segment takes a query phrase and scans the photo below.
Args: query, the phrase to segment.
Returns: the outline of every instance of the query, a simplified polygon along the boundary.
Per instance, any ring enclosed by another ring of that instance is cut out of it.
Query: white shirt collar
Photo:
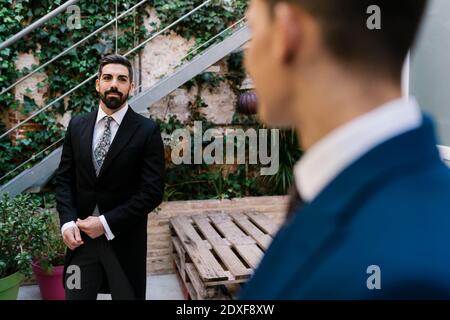
[[[415,98],[401,98],[387,103],[334,130],[311,147],[294,167],[295,180],[297,189],[304,201],[310,202],[340,173],[346,168],[376,146],[396,136],[420,126],[422,122],[422,114]]]
[[[120,126],[121,123],[129,107],[127,103],[124,107],[116,112],[114,112],[111,116],[118,125]],[[103,119],[107,115],[99,105],[98,112],[96,122],[96,124]]]

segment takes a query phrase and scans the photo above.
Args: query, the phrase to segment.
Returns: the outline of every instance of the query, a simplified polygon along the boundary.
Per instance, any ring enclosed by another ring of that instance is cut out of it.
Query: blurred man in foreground
[[[422,114],[415,100],[401,97],[401,73],[405,58],[415,39],[426,5],[426,0],[404,0],[398,1],[378,0],[252,0],[248,14],[253,37],[246,56],[247,67],[253,78],[260,101],[259,116],[267,125],[296,127],[305,154],[295,167],[295,193],[288,217],[252,278],[240,293],[242,299],[375,299],[450,298],[450,170],[442,163],[438,153],[432,121]]]

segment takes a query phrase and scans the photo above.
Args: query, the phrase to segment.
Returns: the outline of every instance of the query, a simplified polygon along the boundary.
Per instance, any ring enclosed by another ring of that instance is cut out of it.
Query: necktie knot
[[[113,119],[111,116],[105,116],[104,119],[106,123],[106,126],[109,127]]]

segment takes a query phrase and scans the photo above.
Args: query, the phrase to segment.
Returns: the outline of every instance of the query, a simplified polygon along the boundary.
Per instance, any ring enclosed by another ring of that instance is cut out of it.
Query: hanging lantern
[[[254,84],[251,78],[247,75],[242,84],[240,88],[243,92],[239,95],[237,106],[237,112],[246,115],[252,115],[257,114],[258,99],[256,94],[253,90],[254,88]]]
[[[251,91],[247,91],[240,94],[238,101],[237,108],[237,112],[246,115],[252,115],[257,114],[257,112],[258,100],[255,92]]]

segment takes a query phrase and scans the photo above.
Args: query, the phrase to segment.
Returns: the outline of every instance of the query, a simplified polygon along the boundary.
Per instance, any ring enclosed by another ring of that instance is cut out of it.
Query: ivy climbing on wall
[[[26,68],[22,70],[16,70],[16,63],[20,54],[32,53],[42,65],[46,62],[115,18],[116,0],[83,0],[77,3],[80,15],[80,28],[70,28],[67,23],[72,13],[61,13],[13,45],[0,51],[0,92],[37,67]],[[58,114],[62,116],[67,112],[74,114],[89,112],[98,105],[98,97],[92,81],[71,94],[64,102],[60,101],[47,111],[43,112],[33,120],[46,128],[41,131],[27,133],[27,138],[13,143],[6,137],[0,140],[0,178],[19,164],[61,139],[65,129],[55,120]],[[97,71],[99,61],[101,57],[115,51],[115,40],[114,23],[42,70],[47,78],[37,86],[47,87],[45,103],[50,103]],[[119,20],[118,29],[117,51],[122,54],[133,48],[151,35],[143,24],[148,14],[146,8],[154,7],[163,28],[202,3],[204,1],[177,0],[171,1],[149,0],[147,3]],[[246,1],[240,0],[234,1],[231,10],[216,4],[203,8],[171,30],[187,38],[195,37],[197,43],[202,43],[231,24],[244,15]],[[0,0],[0,43],[25,27],[61,5],[65,1]],[[30,88],[28,97],[22,105],[16,99],[13,88],[0,95],[0,111],[4,116],[10,110],[19,110],[26,115],[31,114],[40,108],[35,102],[31,93],[34,88]],[[117,0],[119,14],[135,5],[140,1]],[[7,129],[0,117],[0,135]],[[23,168],[30,167],[46,154],[35,159]],[[20,170],[1,181],[0,185],[20,172]]]

